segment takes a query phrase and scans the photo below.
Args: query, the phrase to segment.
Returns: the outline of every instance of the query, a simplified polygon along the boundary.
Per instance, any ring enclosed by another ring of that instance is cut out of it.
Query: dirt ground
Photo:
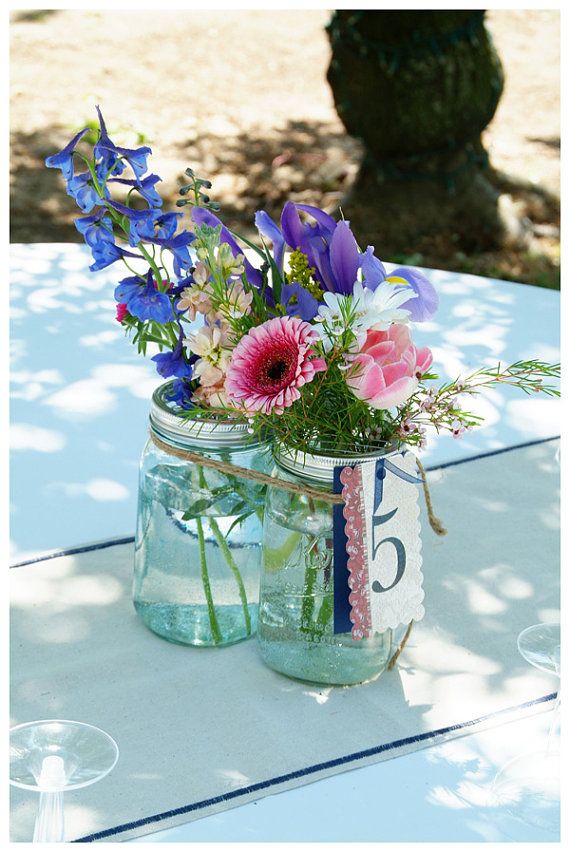
[[[59,172],[43,167],[44,157],[60,149],[77,129],[95,120],[95,104],[101,104],[112,139],[123,145],[149,144],[153,149],[152,170],[163,178],[161,194],[173,205],[187,165],[214,181],[213,197],[222,203],[225,221],[248,235],[254,210],[264,208],[276,215],[288,197],[334,210],[356,174],[362,151],[359,143],[347,135],[337,115],[325,76],[331,54],[324,27],[331,16],[329,11],[151,11],[40,10],[11,13],[11,238],[12,242],[79,241],[72,223],[77,211],[72,200],[66,196]],[[494,167],[516,179],[505,183],[505,191],[526,221],[529,238],[525,247],[467,257],[443,241],[432,253],[411,254],[410,262],[553,286],[559,281],[559,11],[493,11],[487,13],[487,23],[505,67],[505,90],[496,115],[484,137]],[[380,236],[376,244],[378,254],[383,257]]]

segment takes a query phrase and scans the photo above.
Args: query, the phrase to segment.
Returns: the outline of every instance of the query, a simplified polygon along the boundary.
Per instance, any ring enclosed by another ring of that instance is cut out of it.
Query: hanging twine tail
[[[387,668],[388,671],[392,670],[396,663],[408,640],[412,630],[413,624],[412,620],[408,625],[406,631],[395,652],[392,656],[388,663]]]
[[[417,466],[423,482],[424,495],[429,522],[432,529],[438,536],[443,536],[447,534],[447,530],[439,518],[434,513],[432,501],[425,470],[420,460],[416,458]]]

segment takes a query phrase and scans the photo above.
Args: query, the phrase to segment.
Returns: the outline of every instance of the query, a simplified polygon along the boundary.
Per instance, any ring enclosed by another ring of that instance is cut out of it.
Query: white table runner
[[[66,837],[78,840],[124,840],[224,809],[357,766],[379,761],[490,725],[549,708],[556,686],[554,679],[531,668],[517,653],[516,638],[522,628],[540,621],[558,619],[559,558],[557,441],[548,441],[445,467],[429,474],[434,504],[450,533],[437,540],[423,519],[423,549],[427,616],[414,630],[397,668],[372,683],[346,688],[321,688],[298,683],[274,673],[260,662],[254,640],[223,649],[196,649],[173,645],[151,634],[136,618],[130,599],[132,544],[98,548],[14,568],[11,573],[12,609],[12,724],[44,718],[71,718],[106,729],[118,742],[121,757],[113,773],[100,783],[66,796]],[[13,790],[11,840],[30,840],[38,801],[33,793]]]

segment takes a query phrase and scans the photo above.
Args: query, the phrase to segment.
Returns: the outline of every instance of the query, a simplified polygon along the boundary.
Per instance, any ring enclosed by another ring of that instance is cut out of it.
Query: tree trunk
[[[344,215],[351,220],[363,240],[374,243],[383,254],[408,254],[428,248],[433,239],[445,234],[457,249],[474,252],[498,246],[504,238],[504,225],[498,207],[499,194],[490,181],[491,172],[480,135],[494,115],[503,87],[502,67],[484,23],[484,11],[370,11],[337,10],[327,28],[333,53],[327,76],[333,92],[336,108],[349,134],[362,139],[366,152],[357,180],[343,206]]]

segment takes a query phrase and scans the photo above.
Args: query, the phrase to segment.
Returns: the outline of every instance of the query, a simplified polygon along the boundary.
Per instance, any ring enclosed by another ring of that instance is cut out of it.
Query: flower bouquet
[[[287,202],[277,224],[264,210],[256,213],[257,245],[230,231],[216,215],[220,207],[209,199],[210,182],[187,170],[188,183],[180,187],[179,212],[164,212],[156,187],[160,177],[146,172],[150,148],[126,149],[112,143],[99,109],[99,133],[89,156],[79,150],[87,127],[46,164],[61,169],[71,194],[84,214],[75,224],[93,253],[93,272],[120,260],[129,273],[116,286],[117,319],[143,355],[150,344],[158,351],[151,357],[160,375],[169,381],[161,390],[162,419],[155,416],[158,443],[164,450],[166,417],[175,417],[180,431],[171,444],[180,446],[185,427],[191,434],[198,424],[217,424],[238,429],[261,447],[270,435],[277,466],[265,500],[264,565],[259,631],[263,654],[273,667],[308,679],[349,682],[365,679],[385,664],[389,651],[388,631],[357,638],[334,630],[334,503],[329,492],[341,489],[333,470],[352,463],[425,445],[428,427],[459,437],[482,420],[462,403],[485,387],[509,383],[529,393],[559,394],[550,381],[559,375],[559,366],[533,360],[487,368],[438,386],[430,349],[414,345],[413,326],[432,318],[438,309],[438,293],[420,270],[401,266],[388,271],[371,246],[360,247],[348,223],[310,205]],[[174,520],[197,538],[210,638],[216,610],[209,587],[203,519],[209,520],[211,538],[219,554],[235,532],[259,517],[267,480],[259,452],[238,466],[221,450],[213,467],[196,466],[190,479],[183,479],[186,504],[177,505]],[[308,647],[321,647],[315,667],[302,668]],[[250,612],[244,583],[240,585],[240,606]],[[253,470],[252,478],[240,479],[238,468]],[[190,215],[189,229],[179,229],[186,210]],[[152,530],[151,512],[140,523]],[[236,560],[230,574],[240,584]],[[74,162],[82,163],[85,170],[76,174]],[[253,547],[252,532],[243,548]],[[212,526],[217,511],[223,517]]]

